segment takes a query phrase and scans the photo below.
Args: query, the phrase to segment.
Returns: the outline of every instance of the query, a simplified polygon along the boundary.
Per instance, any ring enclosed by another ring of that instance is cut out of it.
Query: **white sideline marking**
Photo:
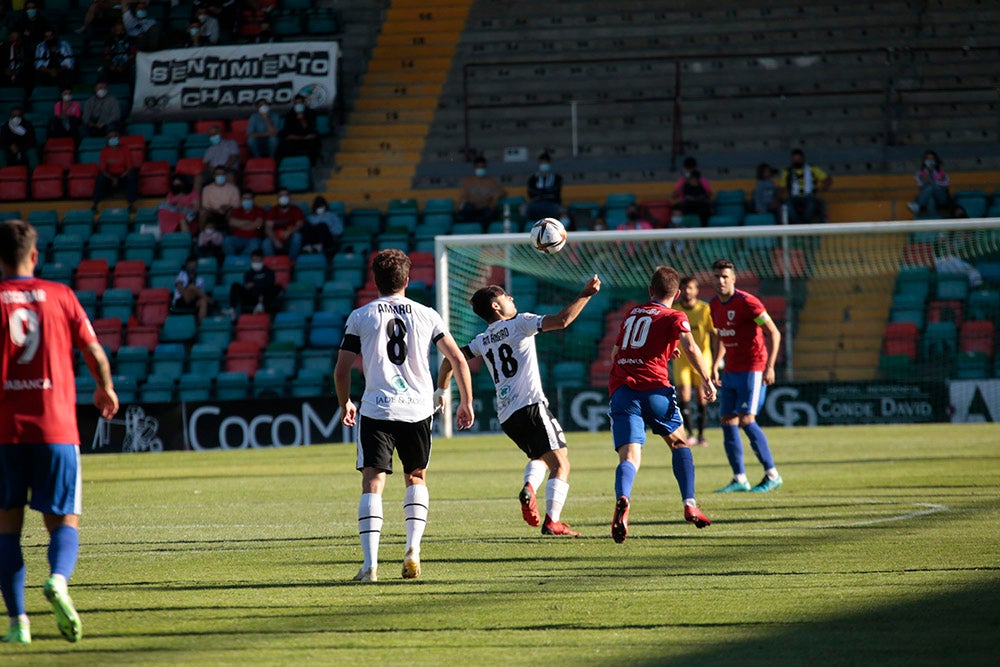
[[[928,503],[905,503],[920,507],[924,507],[924,509],[909,513],[854,522],[846,523],[799,527],[791,529],[813,529],[841,528],[863,526],[895,521],[899,521],[928,515],[949,510],[947,506],[938,504]],[[855,503],[860,505],[897,504],[890,502],[871,501]]]

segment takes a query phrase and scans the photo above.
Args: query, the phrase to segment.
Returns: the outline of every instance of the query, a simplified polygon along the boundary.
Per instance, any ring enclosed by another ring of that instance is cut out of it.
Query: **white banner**
[[[300,94],[306,97],[308,107],[318,110],[331,110],[336,96],[336,77],[339,48],[337,42],[316,41],[222,46],[176,49],[153,52],[140,52],[137,57],[135,90],[131,116],[138,120],[206,119],[250,116],[258,99],[264,99],[278,111],[290,106],[294,97]]]
[[[994,379],[984,379],[982,380],[962,380],[949,382],[950,402],[953,412],[951,420],[956,423],[973,422],[1000,422],[1000,380]]]

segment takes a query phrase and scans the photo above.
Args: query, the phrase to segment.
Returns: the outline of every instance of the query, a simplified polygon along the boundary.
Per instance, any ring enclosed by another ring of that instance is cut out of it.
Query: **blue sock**
[[[674,475],[678,483],[682,499],[683,500],[695,498],[695,469],[692,452],[689,448],[672,449],[672,463]]]
[[[11,617],[26,613],[24,600],[26,572],[20,541],[21,534],[0,534],[0,588],[8,613]]]
[[[617,467],[615,473],[615,498],[623,497],[630,498],[636,474],[636,467],[629,461],[622,461]]]
[[[79,547],[79,537],[78,530],[74,527],[62,524],[51,533],[48,551],[48,559],[50,567],[50,574],[61,574],[68,582],[76,565]]]
[[[755,421],[743,427],[749,438],[751,446],[756,454],[758,459],[766,470],[774,467],[774,463],[765,433]]]
[[[722,425],[724,440],[724,448],[734,475],[744,474],[745,472],[743,461],[743,448],[738,425],[735,424],[731,425]]]

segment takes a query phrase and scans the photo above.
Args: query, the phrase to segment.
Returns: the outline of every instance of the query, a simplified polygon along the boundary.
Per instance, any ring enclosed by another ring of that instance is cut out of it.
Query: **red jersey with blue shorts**
[[[31,277],[0,280],[0,412],[0,445],[19,444],[80,444],[76,415],[76,395],[72,351],[73,346],[82,349],[97,340],[89,319],[72,290],[64,285]]]
[[[751,294],[735,289],[732,296],[728,301],[722,302],[717,295],[710,303],[713,324],[725,348],[725,372],[752,372],[765,370],[769,358],[761,325],[769,318],[761,301]]]
[[[650,301],[631,310],[623,321],[615,343],[618,351],[612,362],[609,384],[609,396],[618,388],[624,386],[640,391],[669,387],[669,363],[677,346],[680,333],[692,331],[686,314],[654,301]]]

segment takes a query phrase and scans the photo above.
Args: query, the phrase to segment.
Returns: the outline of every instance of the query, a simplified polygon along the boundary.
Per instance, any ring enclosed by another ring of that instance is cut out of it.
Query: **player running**
[[[694,367],[684,355],[672,361],[672,378],[678,394],[680,407],[685,429],[689,435],[688,445],[708,446],[708,443],[704,436],[707,414],[705,395],[701,390],[701,379]],[[681,278],[679,287],[681,291],[679,300],[674,303],[674,308],[686,314],[691,327],[691,333],[706,363],[710,368],[712,357],[712,337],[714,331],[709,304],[699,298],[699,284],[696,278],[690,276]],[[691,425],[692,407],[692,386],[695,390],[694,395],[698,405],[697,428],[697,437]]]
[[[713,382],[720,387],[720,409],[725,451],[734,475],[731,482],[715,493],[746,492],[769,492],[780,487],[783,481],[775,466],[766,436],[754,418],[764,403],[767,385],[775,383],[775,365],[782,335],[758,298],[735,288],[734,264],[725,258],[713,262],[714,287],[718,295],[709,303],[716,332],[716,357],[712,370]],[[765,477],[751,488],[745,472],[740,427],[748,435],[751,447],[765,470]],[[764,330],[768,334],[769,344],[765,349]],[[720,369],[724,360],[725,369],[720,381]]]
[[[455,366],[461,400],[457,413],[458,429],[469,428],[473,422],[471,379],[464,357],[437,312],[405,297],[404,292],[409,282],[410,260],[401,250],[389,249],[378,252],[372,262],[372,271],[380,297],[349,314],[334,373],[335,385],[344,425],[358,425],[358,447],[357,468],[362,474],[362,492],[358,509],[358,526],[364,561],[354,581],[377,581],[378,553],[383,516],[382,495],[387,475],[393,473],[392,451],[397,451],[403,467],[406,488],[403,507],[405,520],[406,546],[402,571],[403,578],[414,579],[421,575],[420,548],[428,513],[429,497],[426,484],[426,470],[430,456],[434,401],[433,378],[430,372],[428,354],[431,343]],[[359,411],[350,398],[350,369],[359,353],[362,357],[366,384]]]
[[[548,408],[548,402],[541,383],[534,336],[538,333],[565,329],[575,320],[602,284],[595,274],[585,285],[579,296],[555,315],[518,314],[513,298],[500,286],[492,285],[477,290],[471,299],[473,310],[490,326],[461,350],[467,359],[484,356],[495,384],[498,415],[503,430],[529,458],[524,474],[524,484],[519,495],[523,518],[531,526],[542,524],[541,534],[575,536],[580,535],[559,519],[568,494],[570,465],[563,430]],[[548,469],[549,475],[546,490],[546,516],[543,524],[538,511],[536,493]],[[448,386],[451,375],[451,364],[445,358],[439,371],[438,384],[440,395]]]
[[[640,465],[646,427],[662,437],[671,449],[674,475],[679,485],[684,507],[684,519],[700,529],[712,523],[699,509],[694,494],[695,471],[674,389],[669,382],[668,363],[679,345],[702,379],[701,388],[707,402],[715,400],[715,387],[711,382],[708,367],[695,341],[686,314],[670,307],[678,296],[679,276],[674,268],[661,266],[652,273],[648,290],[651,301],[631,309],[622,323],[612,353],[612,366],[609,383],[611,425],[614,445],[620,460],[615,473],[616,504],[611,527],[612,538],[618,543],[624,542],[627,536],[632,486]]]
[[[11,625],[2,642],[26,644],[31,642],[30,626],[25,606],[26,571],[21,544],[25,504],[42,513],[49,536],[48,555],[50,574],[42,589],[53,610],[61,634],[72,643],[82,638],[82,625],[66,587],[78,559],[82,487],[75,387],[73,349],[79,349],[97,384],[92,400],[104,418],[111,419],[120,407],[113,386],[108,359],[82,307],[70,287],[33,277],[38,260],[37,230],[21,220],[0,221],[0,267],[4,276],[0,284],[0,585]]]

